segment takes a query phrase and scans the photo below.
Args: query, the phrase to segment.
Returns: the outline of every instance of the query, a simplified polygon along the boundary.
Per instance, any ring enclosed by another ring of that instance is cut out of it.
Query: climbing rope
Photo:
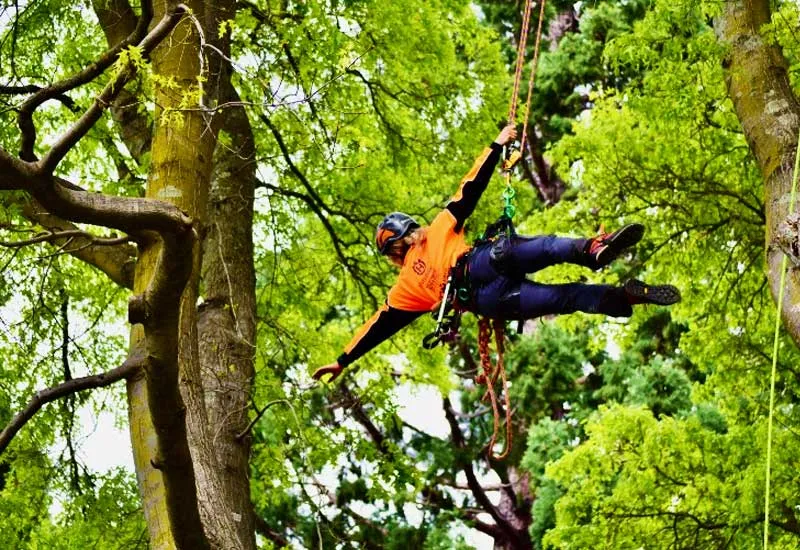
[[[541,0],[534,53],[529,76],[522,136],[520,142],[519,152],[506,153],[503,168],[506,186],[503,195],[505,202],[503,215],[509,218],[514,218],[515,208],[512,203],[516,193],[511,183],[511,169],[521,157],[521,153],[524,149],[527,138],[528,123],[539,56],[542,30],[546,0]],[[525,7],[517,51],[513,89],[509,107],[508,124],[515,124],[519,98],[520,83],[524,64],[527,39],[529,32],[531,8],[534,0],[528,0]]]
[[[488,447],[488,456],[496,460],[502,460],[509,454],[512,444],[511,410],[507,379],[503,361],[504,345],[504,322],[500,320],[491,320],[483,317],[479,322],[479,333],[478,344],[483,372],[478,374],[475,380],[477,384],[486,384],[487,390],[482,400],[490,399],[492,407],[494,427]],[[513,90],[509,108],[508,120],[509,124],[515,123],[518,108],[520,83],[525,59],[525,54],[530,23],[530,17],[533,0],[526,0],[517,52]],[[511,183],[511,169],[522,156],[518,151],[509,156],[504,153],[505,160],[503,166],[506,184],[502,196],[504,203],[503,211],[499,222],[505,229],[509,237],[515,232],[511,221],[515,213],[514,199],[517,193]],[[528,91],[520,150],[524,150],[531,102],[539,56],[543,21],[546,0],[541,0],[537,32],[528,85]],[[495,385],[498,378],[502,378],[502,391],[505,403],[505,417],[506,431],[505,446],[501,454],[497,455],[493,451],[500,431],[500,414]],[[492,331],[494,331],[497,351],[497,364],[493,365],[490,357],[489,346]]]
[[[488,388],[482,399],[485,403],[487,396],[491,402],[493,413],[493,433],[487,447],[487,455],[494,460],[503,460],[509,454],[512,444],[511,407],[506,374],[503,362],[504,344],[504,321],[497,319],[481,318],[478,325],[479,331],[478,344],[483,372],[476,375],[475,382],[480,385],[485,384]],[[505,445],[502,453],[497,456],[494,452],[494,448],[500,429],[500,414],[497,396],[494,387],[498,377],[502,377],[502,388],[505,404],[505,416],[506,432]],[[489,346],[492,331],[494,330],[497,353],[497,365],[493,365],[490,355]]]
[[[525,50],[527,41],[531,8],[533,0],[526,0],[526,4],[522,22],[515,65],[515,75],[512,96],[509,108],[508,121],[510,125],[515,122],[517,106],[518,106],[519,87],[524,63]]]
[[[527,135],[528,123],[530,108],[539,56],[542,30],[546,0],[542,0],[540,7],[539,17],[536,40],[534,48],[534,56],[532,61],[528,85],[528,89],[525,112],[525,122],[523,125],[523,130],[520,142],[520,151],[524,151]]]
[[[787,269],[787,257],[784,252],[781,263],[781,273],[775,323],[772,364],[771,371],[767,442],[765,482],[765,494],[764,535],[764,550],[768,548],[769,505],[770,487],[773,418],[776,378],[780,325],[785,287],[785,280]],[[800,134],[799,132],[796,150],[789,205],[788,214],[793,212],[795,203],[798,173],[800,169]]]

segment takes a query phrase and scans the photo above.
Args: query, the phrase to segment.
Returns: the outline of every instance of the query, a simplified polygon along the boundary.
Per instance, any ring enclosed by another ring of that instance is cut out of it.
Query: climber
[[[463,224],[474,210],[494,171],[504,146],[516,138],[514,125],[507,125],[477,159],[450,201],[428,227],[423,227],[408,215],[397,212],[387,215],[377,227],[375,239],[378,250],[400,269],[398,279],[389,292],[385,303],[360,329],[335,362],[317,369],[312,376],[317,380],[329,373],[333,381],[351,363],[425,313],[435,311],[443,299],[445,284],[452,271],[456,288],[466,288],[469,295],[468,311],[487,317],[514,320],[580,311],[619,317],[631,317],[633,304],[671,305],[680,300],[679,290],[672,285],[649,285],[633,279],[620,286],[573,283],[563,284],[539,284],[526,279],[525,275],[558,263],[573,263],[595,270],[609,264],[625,249],[636,244],[643,235],[644,225],[631,223],[611,233],[602,232],[594,238],[576,239],[547,235],[530,237],[506,235],[471,246],[465,241]]]

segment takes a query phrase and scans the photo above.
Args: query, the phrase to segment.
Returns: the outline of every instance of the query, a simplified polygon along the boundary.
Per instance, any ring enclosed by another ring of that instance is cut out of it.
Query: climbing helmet
[[[376,245],[382,256],[388,253],[391,244],[401,239],[409,233],[420,226],[414,219],[406,214],[399,212],[394,212],[385,216],[383,220],[378,224],[375,236]]]

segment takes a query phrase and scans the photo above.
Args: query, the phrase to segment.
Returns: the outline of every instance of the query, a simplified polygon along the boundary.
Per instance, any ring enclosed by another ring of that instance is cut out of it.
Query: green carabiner
[[[516,195],[515,189],[509,185],[503,190],[502,196],[504,200],[504,204],[503,215],[510,219],[515,215],[516,210],[513,204],[513,200]]]

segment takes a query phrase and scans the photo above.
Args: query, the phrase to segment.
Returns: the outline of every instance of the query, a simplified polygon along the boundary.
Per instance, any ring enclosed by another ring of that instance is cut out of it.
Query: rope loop
[[[479,320],[478,327],[479,331],[478,344],[482,368],[482,372],[477,375],[475,379],[476,384],[487,386],[487,390],[482,399],[484,403],[489,397],[493,413],[493,433],[487,446],[487,454],[490,459],[497,460],[504,460],[510,452],[512,445],[511,412],[507,378],[503,362],[504,346],[504,325],[503,321],[496,319],[491,320],[484,317]],[[494,387],[499,376],[502,380],[502,391],[504,396],[506,431],[505,447],[500,455],[494,454],[494,447],[500,431],[500,412],[497,395]],[[494,331],[497,354],[497,364],[493,365],[490,355],[489,346],[492,331]]]

